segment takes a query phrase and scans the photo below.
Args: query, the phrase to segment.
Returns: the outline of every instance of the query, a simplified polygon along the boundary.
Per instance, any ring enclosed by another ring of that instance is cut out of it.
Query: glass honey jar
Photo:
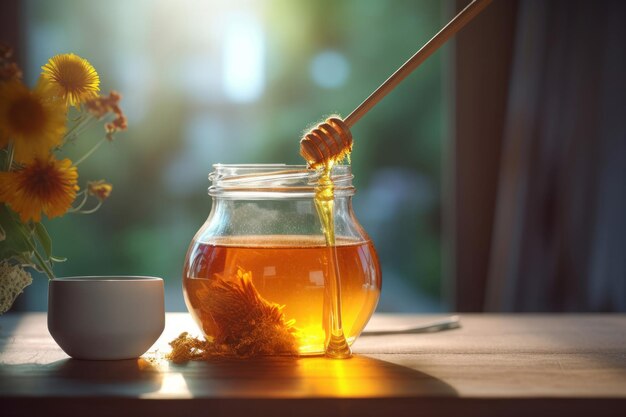
[[[350,165],[338,165],[333,168],[335,244],[332,248],[327,246],[314,200],[320,174],[303,166],[272,165],[230,165],[216,164],[209,178],[212,183],[209,189],[213,204],[208,218],[193,239],[187,253],[183,274],[183,290],[188,309],[208,340],[237,342],[237,338],[245,338],[262,326],[264,318],[268,317],[289,328],[298,355],[323,355],[329,336],[329,318],[332,300],[329,288],[329,275],[333,269],[338,272],[342,323],[347,342],[351,345],[359,335],[375,310],[381,290],[381,272],[377,255],[372,242],[355,217],[351,199],[355,192]],[[264,309],[258,314],[251,311],[259,306]]]

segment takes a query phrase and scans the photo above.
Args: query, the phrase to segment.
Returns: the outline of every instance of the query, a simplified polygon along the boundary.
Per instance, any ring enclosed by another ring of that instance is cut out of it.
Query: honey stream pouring
[[[355,123],[441,46],[483,10],[493,0],[474,0],[465,8],[394,73],[344,120],[337,116],[332,116],[306,133],[300,142],[300,152],[310,168],[321,170],[315,198],[316,206],[329,251],[329,272],[331,307],[327,325],[326,355],[333,358],[348,358],[352,354],[343,332],[341,313],[341,283],[336,256],[334,225],[334,190],[331,174],[333,165],[343,160],[352,150],[353,141],[350,129]]]

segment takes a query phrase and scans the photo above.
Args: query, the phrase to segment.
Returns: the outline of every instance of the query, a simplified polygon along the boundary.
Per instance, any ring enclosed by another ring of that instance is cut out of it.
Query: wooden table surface
[[[323,416],[342,415],[365,416],[469,416],[490,415],[523,416],[560,415],[581,416],[626,415],[626,315],[461,315],[462,328],[434,333],[384,336],[362,336],[354,345],[355,356],[347,361],[321,358],[277,358],[241,361],[232,360],[174,365],[162,360],[84,361],[69,359],[48,335],[45,313],[5,314],[0,317],[0,415],[129,416],[211,416],[268,415]],[[167,313],[166,331],[146,356],[152,358],[167,350],[167,342],[184,330],[197,331],[189,316],[181,313]],[[443,318],[435,315],[380,315],[371,320],[368,330],[395,329]]]

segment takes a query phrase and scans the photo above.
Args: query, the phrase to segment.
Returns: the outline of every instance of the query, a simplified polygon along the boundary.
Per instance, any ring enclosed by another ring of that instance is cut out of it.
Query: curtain
[[[626,3],[618,1],[520,1],[519,6],[513,65],[510,81],[508,103],[485,301],[485,311],[626,311],[626,198],[626,61]]]

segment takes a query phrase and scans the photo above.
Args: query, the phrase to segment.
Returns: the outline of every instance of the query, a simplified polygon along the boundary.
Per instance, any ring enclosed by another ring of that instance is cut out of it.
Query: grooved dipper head
[[[316,168],[320,167],[331,161],[340,161],[351,152],[353,143],[352,135],[348,127],[343,120],[337,117],[330,117],[324,122],[319,124],[304,135],[300,142],[300,154],[305,158],[310,168]]]

